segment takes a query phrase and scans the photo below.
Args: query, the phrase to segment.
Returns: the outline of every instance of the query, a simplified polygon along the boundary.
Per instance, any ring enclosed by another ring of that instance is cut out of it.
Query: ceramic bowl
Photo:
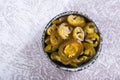
[[[77,11],[66,11],[68,12],[64,12],[59,14],[50,20],[46,26],[45,27],[42,37],[42,43],[43,51],[45,46],[44,40],[45,41],[46,32],[47,28],[51,25],[52,21],[53,21],[59,18],[64,16],[73,14],[82,16],[83,17],[88,20],[93,22],[96,26],[96,29],[98,33],[100,36],[100,43],[97,49],[97,52],[95,56],[93,57],[95,58],[93,58],[84,64],[83,64],[76,68],[72,68],[64,66],[65,65],[58,64],[54,62],[50,59],[50,57],[44,50],[44,54],[48,56],[47,57],[51,60],[49,62],[50,62],[55,66],[60,69],[67,71],[80,71],[85,69],[92,65],[96,60],[98,57],[100,53],[102,44],[102,39],[101,34],[97,26],[93,20],[91,19],[86,15]]]

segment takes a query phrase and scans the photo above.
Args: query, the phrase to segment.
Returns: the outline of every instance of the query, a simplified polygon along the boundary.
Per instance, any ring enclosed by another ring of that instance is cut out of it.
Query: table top
[[[0,80],[120,80],[120,48],[120,16],[120,1],[118,0],[94,0],[96,1],[90,0],[0,0]],[[47,23],[55,16],[60,13],[64,12],[67,11],[78,11],[83,13],[89,16],[95,22],[99,29],[102,34],[103,42],[102,48],[99,56],[95,63],[86,69],[81,71],[75,72],[69,72],[61,70],[52,65],[48,58],[47,57],[43,52],[41,39],[42,39],[42,34]]]

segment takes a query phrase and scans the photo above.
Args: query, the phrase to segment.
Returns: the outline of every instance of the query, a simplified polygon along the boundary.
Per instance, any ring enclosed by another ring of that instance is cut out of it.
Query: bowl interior
[[[50,59],[50,55],[48,55],[44,50],[45,53],[48,57],[53,65],[61,69],[68,71],[79,71],[85,69],[95,62],[95,61],[99,55],[99,54],[101,50],[102,39],[101,36],[100,32],[94,21],[87,16],[87,15],[80,13],[76,11],[67,11],[69,12],[64,12],[59,14],[56,16],[51,20],[49,22],[46,26],[42,36],[42,43],[43,51],[45,46],[44,40],[45,42],[46,32],[47,28],[51,25],[52,21],[53,21],[61,17],[63,17],[71,14],[75,15],[73,14],[84,17],[87,23],[88,22],[93,22],[95,24],[95,28],[97,32],[97,33],[100,37],[100,41],[99,45],[95,48],[97,52],[97,54],[93,57],[95,58],[93,58],[87,62],[81,65],[77,68],[74,68],[67,66],[64,65],[59,62],[55,61],[53,61]]]

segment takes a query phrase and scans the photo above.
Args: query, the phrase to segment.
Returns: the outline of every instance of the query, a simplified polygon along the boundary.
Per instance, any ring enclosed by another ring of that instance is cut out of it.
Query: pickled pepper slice
[[[46,31],[45,40],[44,39],[45,45],[45,49],[44,47],[45,52],[47,52],[51,59],[52,60],[55,62],[57,61],[64,65],[65,67],[69,67],[76,68],[92,59],[96,54],[98,52],[96,52],[100,42],[100,36],[96,28],[96,24],[95,26],[94,22],[91,22],[85,18],[79,15],[78,15],[72,14],[74,15],[67,15],[56,19],[52,21],[52,22],[50,26]]]
[[[50,56],[52,60],[58,61],[61,62],[61,59],[57,52],[55,52],[51,53],[51,56]]]
[[[87,57],[91,58],[95,56],[96,52],[92,44],[88,43],[83,43],[83,45],[85,49],[84,48],[85,52],[84,50],[84,55],[89,56]]]
[[[76,27],[73,31],[73,38],[77,39],[81,41],[85,40],[84,39],[84,32],[82,28],[80,27]]]
[[[57,26],[54,24],[50,26],[47,30],[47,34],[50,35],[55,31],[57,30]]]
[[[75,56],[78,51],[79,47],[75,47],[78,46],[78,43],[72,43],[67,45],[66,46],[64,49],[64,54],[69,57]]]
[[[95,33],[91,33],[91,34],[86,35],[85,41],[86,41],[90,43],[95,47],[99,44],[100,39],[99,35]]]
[[[57,24],[58,25],[66,21],[66,17],[62,17],[58,19],[53,21],[52,24]]]
[[[63,23],[59,26],[58,31],[58,33],[61,37],[62,39],[66,39],[70,36],[69,35],[71,32],[70,28],[67,23]]]
[[[82,53],[83,46],[82,48],[82,43],[77,41],[78,40],[73,39],[71,40],[65,41],[64,43],[60,45],[59,50],[59,52],[58,52],[60,56],[65,58],[65,59],[77,57],[79,54],[80,56],[81,51]]]
[[[79,64],[82,64],[89,60],[90,59],[86,56],[83,56],[78,59],[80,60]]]
[[[50,39],[50,41],[53,46],[58,46],[62,41],[62,39],[58,34],[56,30],[55,32],[51,34]]]
[[[80,27],[84,27],[85,25],[85,19],[82,17],[75,15],[69,15],[67,19],[68,23],[75,27],[80,26]]]
[[[84,29],[85,32],[88,33],[88,34],[97,32],[95,28],[95,24],[92,22],[88,22],[90,23],[87,23]]]
[[[50,53],[52,48],[51,44],[48,44],[45,48],[44,50],[49,53],[49,51]]]
[[[50,36],[47,36],[45,39],[45,43],[48,44],[50,44]]]
[[[45,47],[45,51],[49,53],[56,51],[58,47],[57,46],[53,46],[50,44],[49,44]]]

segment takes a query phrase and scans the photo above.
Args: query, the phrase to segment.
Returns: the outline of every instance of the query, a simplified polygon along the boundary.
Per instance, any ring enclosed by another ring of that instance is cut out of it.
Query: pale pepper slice
[[[84,39],[84,32],[82,28],[80,27],[76,27],[73,31],[73,38],[77,39],[81,41],[85,40]]]
[[[53,46],[57,46],[62,42],[62,38],[58,35],[57,31],[54,31],[50,36],[50,41]]]
[[[62,39],[66,39],[70,36],[69,35],[71,32],[70,28],[67,23],[62,23],[58,28],[58,34],[60,35]]]
[[[80,27],[84,27],[85,25],[85,19],[82,17],[75,15],[69,15],[67,19],[68,23],[75,27],[80,26]]]

